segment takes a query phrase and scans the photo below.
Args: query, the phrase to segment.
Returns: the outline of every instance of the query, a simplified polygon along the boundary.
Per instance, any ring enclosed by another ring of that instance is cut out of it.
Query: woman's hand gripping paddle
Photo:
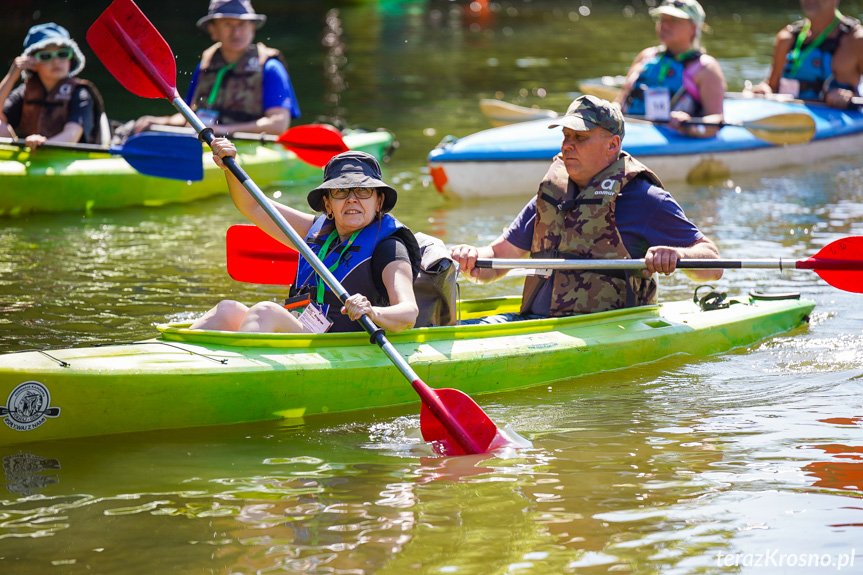
[[[213,131],[207,128],[179,96],[175,85],[176,75],[173,52],[152,24],[131,0],[115,0],[89,29],[87,39],[96,54],[114,76],[130,91],[143,97],[168,99],[209,146],[215,138]],[[466,395],[455,390],[445,392],[445,400],[422,381],[386,338],[384,333],[366,315],[357,320],[402,374],[408,379],[432,417],[441,427],[421,423],[424,438],[428,441],[439,441],[442,447],[452,449],[457,445],[460,452],[473,454],[488,452],[494,438],[502,435],[495,424],[483,413],[484,418],[475,417],[473,408],[476,404]],[[298,234],[269,202],[260,189],[247,175],[234,158],[225,157],[225,164],[273,220],[342,302],[350,296]],[[476,411],[483,412],[477,405]]]

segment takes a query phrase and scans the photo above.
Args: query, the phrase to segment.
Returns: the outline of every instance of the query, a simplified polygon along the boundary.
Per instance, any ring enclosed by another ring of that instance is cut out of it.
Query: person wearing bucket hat
[[[283,55],[279,50],[254,42],[255,33],[266,21],[266,16],[256,13],[249,0],[211,0],[207,14],[197,21],[197,28],[209,34],[214,44],[202,53],[201,60],[193,72],[185,100],[197,113],[199,117],[219,135],[243,132],[279,135],[289,128],[292,118],[300,117],[300,110]],[[185,120],[179,113],[172,116],[144,116],[135,121],[133,131],[137,134],[155,124],[185,126]]]
[[[684,258],[714,259],[719,257],[718,249],[686,216],[652,171],[620,148],[625,132],[624,117],[615,104],[587,94],[574,100],[564,115],[556,119],[548,128],[563,128],[562,152],[554,158],[536,193],[504,233],[487,246],[458,245],[451,248],[451,255],[459,264],[464,278],[477,283],[496,281],[507,271],[475,268],[477,258],[555,258],[574,259],[645,258],[646,271],[582,271],[554,270],[545,275],[526,276],[521,313],[501,314],[462,323],[502,323],[508,321],[574,315],[656,303],[657,288],[653,273],[669,274],[675,271],[678,260]],[[723,275],[721,270],[683,270],[694,281],[714,281]]]
[[[0,136],[24,138],[29,146],[36,147],[46,142],[81,143],[102,143],[103,134],[100,130],[104,108],[101,96],[93,83],[76,77],[84,69],[85,59],[78,46],[64,27],[53,22],[31,26],[24,41],[24,52],[14,59],[9,71],[0,83],[0,100],[3,104],[0,120]],[[19,79],[24,81],[13,90]]]
[[[420,250],[416,239],[410,230],[389,214],[397,200],[397,191],[383,181],[380,166],[374,157],[362,151],[347,151],[333,157],[325,167],[323,183],[307,194],[308,205],[320,215],[309,214],[277,202],[271,202],[351,295],[344,303],[321,280],[307,261],[300,257],[296,278],[284,306],[271,302],[261,302],[250,307],[237,301],[223,300],[191,325],[191,329],[212,329],[229,331],[280,332],[328,331],[333,332],[363,331],[356,319],[365,314],[377,325],[389,331],[398,332],[414,326],[419,312],[413,285],[420,268]],[[272,237],[294,248],[289,239],[235,177],[226,168],[221,157],[236,157],[236,149],[228,139],[216,138],[211,145],[216,163],[225,170],[231,197],[241,213]],[[302,307],[303,311],[299,318],[291,308]]]
[[[696,0],[663,0],[659,5],[648,12],[656,21],[656,33],[661,44],[641,51],[636,57],[628,72],[621,92],[615,100],[627,114],[646,116],[650,120],[669,121],[669,126],[683,134],[695,137],[713,137],[723,119],[723,104],[726,88],[726,81],[718,61],[699,48],[706,13]],[[716,123],[717,127],[685,124],[693,117],[702,117],[705,122]]]
[[[863,27],[858,20],[844,15],[838,10],[839,0],[801,0],[800,4],[805,18],[783,28],[776,36],[771,68],[767,79],[752,88],[752,92],[760,94],[787,94],[795,98],[822,101],[835,108],[847,108],[852,106],[852,98],[859,95],[859,87],[863,73]]]

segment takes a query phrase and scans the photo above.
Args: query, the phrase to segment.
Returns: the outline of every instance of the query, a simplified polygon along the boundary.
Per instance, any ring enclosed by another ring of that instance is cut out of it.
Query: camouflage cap
[[[559,118],[548,127],[552,128],[562,126],[578,131],[588,131],[597,127],[603,128],[622,139],[624,135],[624,119],[620,108],[610,102],[591,95],[585,95],[574,100],[570,105],[565,115]]]
[[[700,27],[705,23],[705,12],[701,5],[695,0],[665,0],[657,7],[649,10],[651,17],[657,17],[663,14],[678,18],[690,20]]]

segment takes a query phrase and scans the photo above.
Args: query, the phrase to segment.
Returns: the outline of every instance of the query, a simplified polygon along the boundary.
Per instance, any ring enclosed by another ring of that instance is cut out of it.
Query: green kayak
[[[32,152],[28,148],[0,142],[0,216],[16,216],[33,212],[60,211],[85,211],[141,205],[152,206],[191,201],[227,192],[223,173],[213,162],[208,147],[203,153],[204,177],[202,181],[190,182],[147,176],[139,173],[122,158],[109,153],[44,147]],[[321,177],[322,169],[299,160],[295,153],[278,144],[237,140],[238,161],[261,188],[313,179]],[[381,159],[393,145],[394,135],[387,131],[364,132],[348,132],[343,135],[347,147],[365,151]]]
[[[188,330],[188,324],[159,326],[160,337],[127,345],[20,352],[0,356],[0,445],[131,432],[294,418],[417,402],[411,386],[365,333],[341,334],[250,334]],[[815,304],[807,299],[762,299],[749,296],[723,309],[704,311],[689,300],[574,317],[525,321],[507,324],[420,328],[387,337],[422,379],[432,387],[454,387],[473,395],[547,384],[590,373],[623,368],[680,353],[698,357],[728,351],[789,330],[806,321]],[[460,302],[462,319],[516,310],[521,298],[500,298]]]

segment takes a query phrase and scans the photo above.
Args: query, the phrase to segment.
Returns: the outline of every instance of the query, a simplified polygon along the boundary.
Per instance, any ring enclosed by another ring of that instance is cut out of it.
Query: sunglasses
[[[34,58],[38,61],[43,62],[47,62],[55,58],[61,60],[67,60],[72,58],[74,52],[69,48],[62,48],[54,51],[39,51],[33,54]]]
[[[358,199],[367,199],[371,198],[375,190],[374,188],[363,187],[365,188],[357,188],[335,189],[330,190],[330,197],[339,200],[347,199],[352,193]]]

